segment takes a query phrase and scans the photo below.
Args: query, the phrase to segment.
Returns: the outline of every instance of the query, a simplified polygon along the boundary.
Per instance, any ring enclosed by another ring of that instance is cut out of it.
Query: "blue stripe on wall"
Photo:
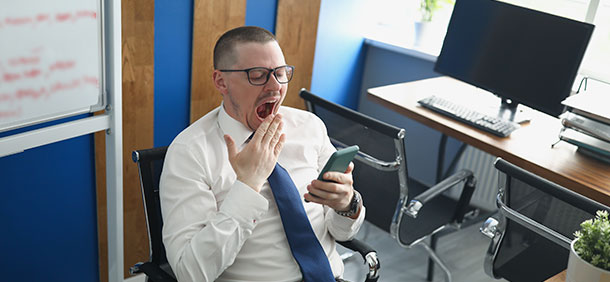
[[[156,0],[155,9],[154,84],[155,97],[154,106],[154,146],[160,146],[169,145],[176,135],[189,125],[192,40],[193,5],[193,1]]]
[[[259,0],[255,1],[247,1],[246,8],[246,14],[245,23],[246,25],[257,26],[264,28],[275,34],[275,26],[277,10],[277,0]]]
[[[3,281],[89,281],[99,281],[95,180],[93,142],[92,135],[87,135],[27,150],[21,153],[0,158],[0,173],[1,177],[0,194],[0,220],[2,227],[0,234],[0,271]]]
[[[334,102],[356,109],[358,104],[363,68],[365,49],[363,44],[362,25],[367,17],[366,11],[368,0],[334,0],[332,1],[322,1],[320,10],[311,88],[312,92]]]

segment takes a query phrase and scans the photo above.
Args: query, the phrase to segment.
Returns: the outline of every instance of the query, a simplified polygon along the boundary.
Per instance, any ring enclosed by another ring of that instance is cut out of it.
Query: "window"
[[[436,0],[438,7],[432,15],[431,21],[424,24],[423,27],[418,24],[422,22],[422,13],[419,0],[367,0],[367,11],[370,11],[369,21],[363,35],[369,38],[400,46],[410,46],[434,55],[438,55],[452,11],[454,0]]]
[[[431,22],[425,31],[423,38],[416,30],[416,23],[421,19],[420,0],[370,0],[369,7],[372,22],[369,23],[364,36],[399,46],[410,46],[434,55],[439,55],[448,22],[450,18],[453,6],[453,0],[438,0],[439,8],[434,14]],[[592,22],[596,27],[581,66],[580,73],[605,82],[610,83],[610,55],[610,4],[610,0],[499,0],[501,1],[581,21]],[[419,43],[415,38],[419,38]]]
[[[581,72],[585,75],[610,83],[610,56],[607,54],[610,54],[610,20],[610,0],[600,0],[593,22],[596,27],[586,53],[585,57],[581,66]]]

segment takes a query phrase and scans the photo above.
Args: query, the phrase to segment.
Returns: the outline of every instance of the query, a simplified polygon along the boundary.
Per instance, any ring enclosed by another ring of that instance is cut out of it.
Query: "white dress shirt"
[[[237,179],[229,161],[223,134],[229,134],[237,144],[243,144],[252,131],[228,115],[221,105],[194,123],[178,135],[168,149],[160,182],[160,197],[164,223],[163,238],[169,262],[179,281],[302,281],[299,267],[290,250],[283,228],[277,206],[267,181],[259,193]],[[314,231],[328,257],[334,276],[342,276],[344,266],[335,248],[335,239],[341,241],[351,239],[357,232],[364,219],[365,211],[364,206],[356,220],[341,216],[330,208],[314,203],[304,203],[303,198],[307,185],[318,176],[319,172],[335,149],[330,142],[323,122],[316,116],[308,112],[282,106],[279,111],[283,116],[283,131],[287,137],[278,161],[289,173],[297,188]]]

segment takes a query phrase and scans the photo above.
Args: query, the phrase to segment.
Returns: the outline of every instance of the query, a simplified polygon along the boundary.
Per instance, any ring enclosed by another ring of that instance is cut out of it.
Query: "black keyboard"
[[[434,96],[430,96],[417,102],[422,106],[470,125],[500,137],[507,137],[516,129],[520,128],[520,124],[493,116],[484,114],[471,109],[465,106],[460,105],[448,100]]]

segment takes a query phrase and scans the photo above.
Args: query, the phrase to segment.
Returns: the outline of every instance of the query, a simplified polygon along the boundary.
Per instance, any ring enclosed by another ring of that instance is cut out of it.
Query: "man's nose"
[[[270,90],[280,91],[281,85],[277,79],[274,72],[269,74],[271,76],[265,85],[265,89]]]

